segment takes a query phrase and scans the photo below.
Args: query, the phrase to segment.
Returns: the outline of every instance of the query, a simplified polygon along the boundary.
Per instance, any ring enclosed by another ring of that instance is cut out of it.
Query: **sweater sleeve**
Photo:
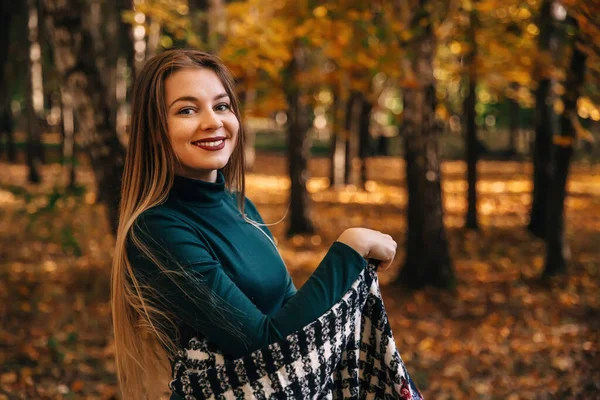
[[[167,270],[178,271],[179,264],[186,274],[164,273],[150,260],[142,255],[132,244],[128,244],[128,254],[136,275],[141,276],[152,289],[149,293],[159,305],[167,308],[177,320],[196,329],[225,353],[233,357],[239,357],[279,340],[313,322],[340,299],[368,263],[358,253],[348,246],[339,242],[334,243],[313,274],[298,292],[289,296],[282,308],[275,315],[267,316],[254,305],[227,275],[208,247],[193,228],[175,216],[148,213],[138,220],[136,232],[144,244],[156,250],[160,261]]]
[[[286,304],[289,299],[294,296],[297,292],[297,290],[289,273],[287,275],[287,281],[286,292],[284,298],[283,304]]]

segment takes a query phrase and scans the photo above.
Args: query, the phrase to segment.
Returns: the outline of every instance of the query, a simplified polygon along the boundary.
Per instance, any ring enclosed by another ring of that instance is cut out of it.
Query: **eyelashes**
[[[194,111],[193,108],[189,107],[186,107],[181,109],[176,113],[179,115],[192,115],[190,114]]]
[[[218,111],[226,111],[231,109],[231,105],[227,103],[222,103],[218,105],[214,108],[222,108]]]
[[[192,107],[184,107],[177,111],[178,116],[179,115],[192,115],[193,113],[197,111],[196,108]],[[231,110],[231,105],[227,103],[220,103],[214,107],[214,110],[218,112],[222,112]]]

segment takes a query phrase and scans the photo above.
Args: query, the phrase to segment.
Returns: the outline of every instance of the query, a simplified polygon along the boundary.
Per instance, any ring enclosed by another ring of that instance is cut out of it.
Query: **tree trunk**
[[[127,26],[123,26],[121,12],[127,9],[131,9],[131,0],[124,0],[105,2],[94,0],[90,2],[90,12],[83,11],[87,17],[82,21],[84,29],[89,28],[96,55],[95,63],[105,88],[106,104],[110,107],[109,116],[111,126],[119,127],[118,119],[119,113],[123,113],[123,105],[126,99],[128,90],[126,82],[121,82],[124,78],[122,68],[123,58],[127,59],[132,57],[133,51],[133,44]]]
[[[27,115],[27,164],[29,169],[28,180],[32,183],[38,183],[42,180],[39,169],[42,163],[42,155],[43,149],[41,137],[41,132],[43,128],[42,123],[44,116],[44,102],[41,56],[41,47],[39,41],[39,9],[37,0],[28,0],[28,28],[29,48],[26,105]]]
[[[192,21],[192,29],[200,37],[200,41],[199,45],[207,51],[213,53],[218,53],[222,44],[222,40],[219,35],[223,28],[222,24],[226,23],[225,7],[228,1],[218,0],[189,0],[190,10],[193,14]]]
[[[333,91],[332,118],[332,122],[330,152],[330,174],[329,178],[331,187],[339,186],[342,182],[344,177],[345,153],[344,146],[345,144],[342,138],[342,130],[343,110],[341,106],[342,102],[341,89],[337,84]]]
[[[466,229],[479,230],[477,214],[477,190],[476,192],[477,178],[478,144],[477,139],[477,128],[475,120],[476,114],[475,108],[476,104],[476,93],[477,79],[476,64],[477,50],[476,33],[475,29],[476,19],[475,11],[473,9],[470,13],[469,40],[472,49],[468,54],[465,61],[468,69],[468,94],[464,102],[464,109],[466,132],[466,148],[467,180],[468,185],[467,196],[467,211],[465,225]]]
[[[133,33],[131,24],[123,20],[123,18],[118,18],[119,53],[126,59],[127,64],[131,69],[132,75],[134,74],[135,70],[134,50],[133,41]],[[117,0],[115,6],[119,12],[119,13],[124,10],[133,10],[133,0]],[[129,95],[126,96],[128,99]]]
[[[75,132],[74,124],[73,103],[72,97],[67,88],[61,88],[61,108],[62,122],[61,127],[63,135],[63,146],[62,159],[63,168],[68,167],[67,174],[68,187],[73,188],[76,186],[75,138],[74,136]]]
[[[509,97],[509,148],[508,150],[511,156],[517,155],[517,142],[519,131],[519,104],[517,100]],[[513,84],[515,95],[518,90],[518,84]]]
[[[255,69],[254,68],[247,70],[247,76],[252,78],[248,79],[245,91],[243,97],[244,101],[243,108],[246,116],[245,121],[248,121],[248,116],[254,112],[257,94],[255,75]],[[256,131],[247,124],[244,130],[245,138],[245,161],[247,170],[251,170],[254,168],[256,159]]]
[[[381,135],[377,137],[377,141],[376,143],[377,149],[376,151],[378,155],[383,156],[388,156],[390,151],[389,150],[389,141],[387,137],[382,134]]]
[[[90,32],[81,24],[84,9],[81,1],[76,0],[44,0],[48,30],[53,49],[56,68],[64,86],[67,87],[73,98],[74,112],[86,151],[96,178],[98,200],[107,206],[109,221],[114,232],[117,226],[119,194],[125,154],[124,149],[118,139],[116,129],[110,116],[111,108],[107,103],[107,91],[95,61],[96,57]]]
[[[543,276],[547,277],[566,272],[566,265],[570,255],[570,251],[565,239],[564,203],[566,195],[566,188],[570,163],[573,152],[573,147],[576,137],[575,130],[571,118],[577,118],[577,103],[584,81],[586,65],[586,55],[579,48],[581,38],[577,37],[574,42],[572,59],[568,70],[565,85],[565,92],[563,96],[564,110],[560,120],[560,134],[555,141],[554,150],[555,157],[553,178],[550,184],[548,195],[547,230],[546,235],[546,258]]]
[[[7,5],[8,1],[2,1],[0,4],[0,73],[3,78],[4,74],[5,66],[9,61],[8,54],[9,56],[11,26],[12,14],[15,10],[13,10],[14,6],[8,4]],[[5,91],[5,83],[0,90]],[[1,99],[4,100],[4,97]]]
[[[2,135],[6,136],[6,140],[3,146],[3,150],[5,150],[7,155],[7,160],[11,163],[16,163],[16,148],[14,138],[14,123],[10,106],[4,106],[1,113],[0,118],[0,138]]]
[[[551,80],[545,73],[541,78],[536,91],[535,130],[535,138],[533,158],[533,181],[532,204],[528,229],[531,233],[538,237],[543,238],[546,232],[547,196],[551,175],[551,157],[553,126],[551,87]],[[551,0],[545,0],[542,6],[540,14],[540,28],[539,47],[542,52],[550,51],[553,32],[553,24],[551,12]]]
[[[333,128],[330,134],[329,160],[329,167],[330,165],[329,174],[329,187],[335,187],[340,183],[337,181],[336,170],[336,159],[339,137],[338,139],[337,129]],[[336,100],[334,100],[334,108],[335,106]],[[334,119],[333,124],[336,123]]]
[[[201,45],[208,46],[209,27],[208,16],[208,12],[210,4],[210,0],[189,0],[190,13],[193,17],[192,18],[192,28],[195,33],[199,36],[201,41]]]
[[[405,89],[404,133],[407,189],[408,193],[406,259],[398,279],[402,284],[415,288],[431,285],[442,287],[452,287],[455,283],[453,268],[449,253],[446,232],[444,227],[441,185],[441,173],[439,153],[439,129],[435,119],[435,92],[433,72],[433,61],[435,49],[435,38],[430,21],[420,19],[430,17],[421,15],[413,21],[413,28],[421,27],[421,36],[415,39],[413,52],[415,56],[412,67],[420,87]],[[424,0],[420,3],[423,9],[427,7]]]
[[[209,51],[213,53],[219,53],[220,50],[224,39],[219,36],[219,32],[224,31],[224,26],[221,24],[226,24],[226,5],[224,0],[211,0],[209,9],[208,10],[208,35],[207,42]]]
[[[346,105],[345,124],[345,136],[344,134],[345,148],[344,181],[345,184],[352,184],[353,166],[355,148],[354,144],[357,131],[357,115],[356,111],[360,104],[360,95],[356,92],[352,92]]]
[[[359,143],[360,173],[360,179],[359,184],[364,189],[368,178],[367,173],[367,159],[370,154],[370,131],[371,112],[373,105],[363,94],[362,98],[359,125]]]
[[[309,179],[308,163],[311,145],[308,133],[309,127],[308,106],[302,98],[303,90],[299,83],[298,74],[304,68],[305,60],[305,52],[301,47],[296,47],[293,52],[293,58],[288,68],[286,86],[286,92],[288,103],[288,164],[291,183],[290,192],[290,206],[291,210],[290,225],[287,234],[291,236],[298,234],[307,234],[314,233],[314,228],[310,215],[310,198],[306,187]]]
[[[128,83],[135,81],[135,65],[132,27],[130,23],[124,21],[120,15],[123,10],[133,10],[133,0],[117,0],[114,5],[118,13],[117,18],[117,28],[116,38],[118,38],[117,44],[119,51],[116,60],[116,71],[115,93],[116,101],[115,105],[116,117],[116,127],[118,136],[121,143],[125,143],[128,135],[127,128],[129,124],[128,105],[128,100],[131,96],[132,85]],[[131,71],[131,79],[128,79],[128,70]]]
[[[6,150],[8,159],[11,163],[16,161],[16,154],[13,137],[13,130],[14,126],[10,106],[10,95],[6,83],[7,82],[6,65],[9,59],[9,51],[11,39],[10,31],[13,12],[14,3],[9,5],[7,1],[0,2],[0,77],[4,83],[0,87],[0,142],[2,141],[2,137],[6,135],[6,140],[2,147],[2,151]]]
[[[39,147],[41,147],[40,130],[41,126],[33,111],[33,107],[29,98],[32,95],[28,94],[27,105],[27,135],[26,158],[28,169],[28,182],[37,184],[41,182],[41,177],[40,173],[41,161],[39,155]]]

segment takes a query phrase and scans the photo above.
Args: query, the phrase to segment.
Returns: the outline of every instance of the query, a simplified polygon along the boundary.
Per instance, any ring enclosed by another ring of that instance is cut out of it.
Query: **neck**
[[[205,176],[201,177],[196,175],[193,177],[188,176],[176,175],[171,193],[182,201],[188,203],[199,206],[205,206],[210,207],[220,205],[226,190],[225,185],[225,180],[222,172],[215,170],[213,182],[208,180],[211,177]]]
[[[214,183],[217,181],[217,170],[201,171],[187,171],[183,169],[182,170],[176,171],[176,175],[190,179],[199,180],[207,182]]]

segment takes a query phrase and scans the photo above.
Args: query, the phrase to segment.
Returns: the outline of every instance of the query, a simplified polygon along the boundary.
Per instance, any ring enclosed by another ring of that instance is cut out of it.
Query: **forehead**
[[[207,68],[185,68],[175,72],[166,79],[165,84],[165,100],[168,102],[182,96],[192,96],[200,98],[208,97],[212,99],[216,95],[226,92],[225,88],[220,79],[215,72]]]

